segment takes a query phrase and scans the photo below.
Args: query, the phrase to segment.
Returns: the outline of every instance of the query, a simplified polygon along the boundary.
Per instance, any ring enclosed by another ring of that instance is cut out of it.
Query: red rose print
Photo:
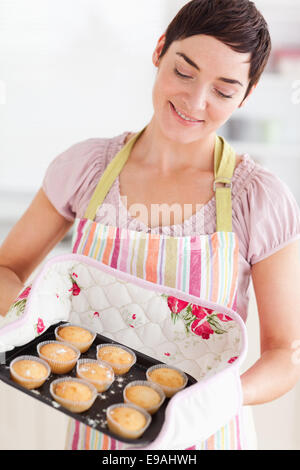
[[[79,295],[81,290],[80,289],[76,282],[74,280],[73,282],[73,286],[70,290],[69,288],[69,291],[72,291],[73,296],[75,296]]]
[[[167,301],[169,308],[170,309],[172,313],[177,314],[182,310],[188,305],[188,302],[184,301],[181,300],[171,296],[169,296]]]
[[[204,339],[209,339],[210,335],[214,333],[214,331],[211,327],[207,321],[199,325],[200,321],[201,320],[196,319],[192,324],[191,326],[191,330],[197,335],[202,337]]]
[[[233,320],[230,316],[223,314],[217,314],[217,316],[220,320],[224,322],[233,321]]]
[[[42,319],[40,318],[38,318],[37,329],[37,333],[39,334],[43,332],[45,328],[45,326]]]
[[[201,320],[207,316],[207,311],[203,307],[196,305],[192,305],[192,314],[198,318],[200,320]]]
[[[136,317],[136,314],[133,314],[132,316],[132,320],[133,318],[135,321]]]
[[[166,352],[168,353],[164,353],[165,356],[170,357],[170,353]]]
[[[205,315],[209,315],[213,313],[214,311],[214,310],[207,308],[196,305],[192,305],[192,311],[195,316],[198,316],[193,312],[197,312],[199,311],[205,313]]]
[[[94,317],[100,317],[100,316],[99,312],[94,312]]]
[[[20,300],[28,297],[31,289],[31,286],[28,287],[21,293],[17,299],[18,300]]]

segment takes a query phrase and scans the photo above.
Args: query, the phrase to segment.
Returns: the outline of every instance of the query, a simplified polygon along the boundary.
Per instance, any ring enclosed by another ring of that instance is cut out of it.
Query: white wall
[[[0,80],[5,83],[5,102],[1,105],[0,146],[1,165],[0,189],[34,191],[38,189],[47,166],[56,155],[75,142],[91,137],[106,137],[128,130],[141,128],[150,117],[152,112],[151,86],[154,76],[154,67],[151,61],[151,54],[162,28],[163,11],[159,0],[146,1],[134,0],[127,2],[116,0],[105,1],[91,0],[25,0],[0,0],[0,64]]]

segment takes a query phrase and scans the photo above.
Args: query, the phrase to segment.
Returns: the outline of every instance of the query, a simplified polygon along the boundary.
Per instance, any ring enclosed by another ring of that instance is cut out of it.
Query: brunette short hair
[[[166,53],[172,42],[190,37],[190,36],[202,34],[212,36],[219,40],[230,47],[235,51],[242,53],[251,53],[249,77],[249,84],[245,95],[243,101],[249,93],[253,85],[257,84],[262,73],[267,64],[271,50],[271,40],[267,23],[252,1],[246,0],[192,0],[183,6],[171,22],[166,31],[166,38],[164,46],[161,53],[160,58]]]

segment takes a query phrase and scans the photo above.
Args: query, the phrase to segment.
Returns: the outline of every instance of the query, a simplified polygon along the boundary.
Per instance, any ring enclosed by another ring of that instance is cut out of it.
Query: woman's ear
[[[163,48],[164,46],[166,37],[164,33],[159,39],[157,43],[156,47],[153,53],[152,58],[153,63],[157,68],[159,64],[159,59]]]
[[[250,90],[250,91],[245,99],[243,100],[239,106],[239,108],[241,108],[245,105],[249,98],[252,93],[256,87],[257,86],[257,82],[255,85],[253,85],[251,89]]]

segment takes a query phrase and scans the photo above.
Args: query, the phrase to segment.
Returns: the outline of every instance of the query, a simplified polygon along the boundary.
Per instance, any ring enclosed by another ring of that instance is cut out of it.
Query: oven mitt
[[[1,328],[5,328],[8,332],[5,336],[0,334],[0,353],[2,353],[13,349],[17,344],[14,344],[15,330],[14,326],[17,326],[17,322],[22,316],[24,312],[31,289],[31,283],[22,288],[14,302],[11,305],[6,315],[3,319],[1,323]],[[26,325],[23,325],[22,342],[23,344],[23,336],[28,339],[28,343],[32,338],[32,328],[27,329]],[[11,335],[9,334],[9,330],[11,331]]]
[[[138,448],[142,450],[183,450],[192,447],[197,443],[207,439],[238,414],[242,407],[243,401],[241,382],[238,370],[234,367],[229,367],[221,372],[199,382],[187,388],[173,396],[168,405],[165,414],[165,422],[157,438],[148,447]],[[130,449],[139,449],[136,447],[130,447]]]
[[[80,320],[83,312],[93,312],[92,308],[97,306],[97,312],[92,313],[91,325],[96,327],[99,321],[95,315],[101,313],[101,320],[105,326],[104,331],[111,325],[112,331],[108,330],[110,337],[135,349],[136,334],[141,328],[143,343],[150,348],[150,343],[153,339],[153,331],[159,332],[162,327],[166,330],[165,335],[155,338],[155,345],[150,352],[153,357],[157,356],[159,350],[162,358],[171,346],[171,335],[179,335],[177,330],[172,331],[173,323],[169,302],[171,298],[176,300],[177,293],[176,289],[164,288],[163,291],[176,297],[168,297],[168,301],[162,296],[161,288],[121,272],[80,255],[69,255],[51,259],[44,267],[32,284],[23,290],[11,308],[12,321],[0,329],[0,351],[5,352],[30,341],[44,332],[51,325],[61,321]],[[166,410],[165,421],[158,437],[145,449],[186,449],[206,439],[231,420],[239,411],[242,405],[242,394],[239,373],[240,364],[246,353],[247,339],[245,326],[236,313],[232,311],[232,322],[222,318],[223,326],[230,325],[231,331],[226,342],[209,343],[209,339],[203,339],[198,335],[184,334],[184,341],[191,341],[191,357],[188,353],[187,360],[194,356],[194,364],[198,367],[202,367],[208,344],[210,344],[209,351],[222,358],[218,367],[210,372],[197,383],[179,392],[170,400]],[[111,308],[114,303],[127,297],[131,307],[130,326],[132,326],[134,316],[142,318],[144,323],[136,328],[129,328],[124,322],[114,337],[115,322],[112,323],[112,314],[118,312],[118,308]],[[199,351],[195,358],[194,339],[199,343]],[[112,304],[103,305],[107,298],[100,293],[106,293]],[[91,304],[85,303],[89,291]],[[139,313],[137,306],[145,309],[143,314]],[[184,328],[184,325],[176,320],[176,325]],[[218,332],[211,335],[213,341]],[[154,315],[159,310],[160,316]],[[184,310],[176,314],[181,315]],[[110,283],[114,290],[109,288]]]
[[[49,261],[41,270],[40,274],[34,279],[32,284],[28,284],[21,290],[16,299],[12,304],[9,309],[0,328],[0,353],[4,353],[17,347],[28,343],[46,331],[51,325],[59,322],[68,320],[71,306],[71,301],[73,285],[70,276],[65,276],[66,268],[58,265],[58,269],[53,269]]]

